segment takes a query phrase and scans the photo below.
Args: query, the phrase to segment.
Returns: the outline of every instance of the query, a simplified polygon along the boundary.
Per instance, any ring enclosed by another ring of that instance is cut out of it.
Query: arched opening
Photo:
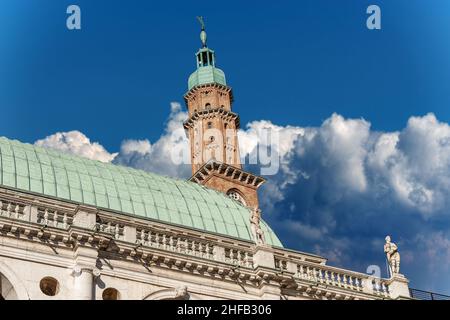
[[[232,188],[234,189],[230,189],[227,193],[228,196],[234,200],[240,202],[242,205],[247,206],[246,201],[244,197],[240,191],[236,189]]]
[[[206,103],[205,108],[208,109],[212,106],[211,105],[210,103]]]
[[[102,299],[105,300],[120,300],[120,294],[118,290],[114,288],[108,288],[104,290],[102,294]]]
[[[0,300],[16,300],[18,299],[17,294],[12,284],[11,283],[4,275],[0,273]]]
[[[58,294],[59,290],[59,283],[55,278],[51,277],[44,277],[40,282],[40,288],[42,292],[43,293],[48,296],[54,296]]]

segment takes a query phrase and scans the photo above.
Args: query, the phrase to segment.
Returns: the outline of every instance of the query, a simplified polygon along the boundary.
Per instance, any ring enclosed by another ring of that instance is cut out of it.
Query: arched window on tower
[[[234,200],[240,202],[242,205],[247,206],[246,201],[241,192],[236,189],[230,189],[227,193],[228,196]]]

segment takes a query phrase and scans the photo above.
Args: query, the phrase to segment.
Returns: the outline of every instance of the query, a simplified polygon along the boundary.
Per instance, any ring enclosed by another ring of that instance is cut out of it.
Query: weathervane
[[[202,30],[205,30],[205,23],[204,25],[203,17],[201,16],[197,16],[197,19],[201,25]]]
[[[204,21],[202,16],[197,16],[197,20],[198,20],[201,26],[201,29],[200,38],[202,42],[203,47],[204,47],[208,46],[206,44],[207,36],[206,34]]]

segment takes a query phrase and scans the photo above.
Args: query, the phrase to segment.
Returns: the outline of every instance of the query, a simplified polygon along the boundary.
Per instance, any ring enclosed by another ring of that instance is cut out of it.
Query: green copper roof
[[[225,75],[223,71],[213,66],[207,66],[205,67],[200,67],[194,72],[190,76],[188,82],[188,89],[190,90],[194,87],[198,85],[204,84],[215,83],[226,85]]]
[[[11,188],[78,203],[90,205],[127,214],[211,232],[251,241],[250,210],[221,193],[191,182],[166,177],[126,167],[109,164],[70,155],[62,152],[30,145],[0,137],[0,186]],[[272,245],[282,246],[278,238],[264,221],[261,226],[265,232],[267,242]]]

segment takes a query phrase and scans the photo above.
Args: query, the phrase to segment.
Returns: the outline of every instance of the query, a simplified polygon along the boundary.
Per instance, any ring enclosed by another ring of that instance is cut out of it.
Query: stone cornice
[[[225,163],[214,160],[211,160],[206,163],[199,169],[198,168],[197,172],[188,180],[196,183],[203,184],[213,176],[221,177],[228,180],[232,180],[237,183],[255,189],[259,188],[266,181],[264,178],[245,171],[241,169]]]
[[[211,83],[207,84],[204,84],[195,86],[188,91],[184,96],[184,100],[186,104],[187,103],[188,98],[195,95],[195,94],[199,89],[206,88],[216,88],[228,92],[230,96],[230,102],[232,103],[234,100],[232,88],[228,86],[216,83]]]
[[[183,124],[185,129],[193,128],[197,120],[204,119],[209,119],[213,117],[219,116],[229,121],[234,121],[237,130],[240,126],[240,120],[239,115],[233,112],[225,110],[225,109],[220,107],[218,108],[214,108],[206,109],[194,112]]]

